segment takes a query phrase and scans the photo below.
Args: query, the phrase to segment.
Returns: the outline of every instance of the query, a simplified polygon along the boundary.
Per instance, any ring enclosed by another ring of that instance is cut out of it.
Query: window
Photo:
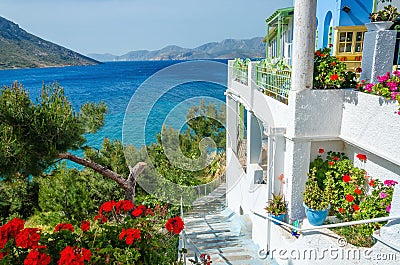
[[[358,57],[362,55],[363,44],[364,36],[365,30],[366,32],[365,26],[347,26],[343,27],[336,27],[336,34],[335,56],[350,56],[349,59],[357,61],[359,59],[351,56],[356,56]]]

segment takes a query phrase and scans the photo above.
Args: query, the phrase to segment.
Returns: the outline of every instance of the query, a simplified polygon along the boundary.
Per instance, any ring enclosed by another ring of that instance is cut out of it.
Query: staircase
[[[248,265],[269,264],[264,260],[260,259],[257,254],[258,250],[251,240],[251,232],[246,227],[246,223],[242,218],[231,211],[225,206],[226,184],[222,184],[210,194],[199,199],[194,204],[192,210],[184,215],[185,227],[184,235],[185,241],[185,247],[188,251],[186,264],[190,264],[189,259],[194,259],[195,254],[198,258],[201,252],[211,256],[212,265],[230,264],[235,265]]]

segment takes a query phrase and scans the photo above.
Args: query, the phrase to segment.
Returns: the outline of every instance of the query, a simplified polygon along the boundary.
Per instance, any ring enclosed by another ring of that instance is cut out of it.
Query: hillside
[[[151,51],[145,50],[133,51],[121,56],[118,56],[110,54],[89,54],[89,56],[100,61],[131,61],[154,60],[180,60],[203,59],[227,59],[239,57],[258,58],[265,56],[265,46],[262,42],[261,36],[247,40],[241,40],[227,39],[220,42],[211,42],[192,49],[179,47],[180,46],[171,45],[159,50]]]
[[[53,43],[42,39],[23,30],[16,24],[0,16],[0,69],[26,68],[43,67],[65,66],[80,65],[92,65],[97,64],[100,62]]]

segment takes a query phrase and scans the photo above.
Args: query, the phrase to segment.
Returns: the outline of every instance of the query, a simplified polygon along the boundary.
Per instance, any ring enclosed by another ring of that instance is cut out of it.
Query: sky
[[[293,0],[148,0],[0,0],[0,16],[12,21],[28,32],[50,41],[84,54],[95,53],[110,53],[116,55],[121,55],[134,50],[153,50],[160,49],[168,45],[176,45],[187,48],[193,48],[208,42],[221,41],[228,38],[241,39],[265,36],[265,19],[273,13],[276,9],[293,5]]]

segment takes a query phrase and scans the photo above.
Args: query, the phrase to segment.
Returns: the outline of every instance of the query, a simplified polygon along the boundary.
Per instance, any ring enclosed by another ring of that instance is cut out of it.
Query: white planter
[[[365,25],[368,31],[376,31],[387,30],[395,23],[391,21],[377,21],[379,22],[374,22],[366,23]]]

